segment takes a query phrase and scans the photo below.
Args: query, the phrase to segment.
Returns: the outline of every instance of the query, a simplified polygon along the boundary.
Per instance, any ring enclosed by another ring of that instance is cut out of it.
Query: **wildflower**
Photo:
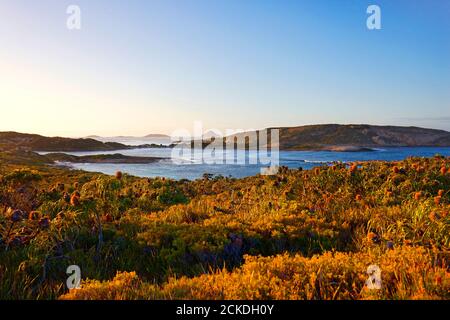
[[[12,222],[18,222],[22,220],[23,220],[26,215],[23,211],[19,210],[14,210],[10,218]]]
[[[362,196],[359,194],[357,194],[355,198],[356,201],[361,201],[362,200]]]
[[[434,203],[437,205],[439,205],[441,200],[441,196],[438,196],[434,198]]]
[[[28,219],[31,220],[37,220],[39,218],[40,214],[39,212],[35,211],[31,211],[29,214]]]
[[[441,189],[438,191],[438,196],[442,197],[444,195],[445,191]]]
[[[408,239],[406,239],[403,241],[404,245],[408,246],[412,245],[412,241]]]
[[[387,241],[386,245],[387,249],[392,250],[390,249],[394,249],[394,243],[391,241]]]
[[[342,228],[345,229],[349,229],[350,228],[350,224],[346,221],[342,224]]]
[[[417,191],[414,195],[414,199],[418,201],[422,198],[422,193],[420,190],[418,193]]]
[[[75,196],[80,197],[80,195],[81,197],[80,192],[76,191],[72,193],[72,196]]]
[[[440,171],[442,175],[445,175],[447,171],[447,169],[444,165],[443,167],[441,167]]]
[[[66,192],[65,192],[62,197],[62,198],[66,203],[70,203],[70,199],[71,199],[70,195]]]
[[[79,195],[78,197],[75,193],[70,199],[70,201],[71,205],[75,207],[79,205],[80,203]]]
[[[378,236],[377,234],[373,232],[369,232],[367,235],[367,240],[370,242],[374,243],[378,243],[380,240],[379,234]]]
[[[356,172],[357,168],[357,165],[355,164],[353,164],[350,168],[349,170],[351,174],[352,173]]]
[[[48,218],[46,217],[39,219],[39,227],[44,230],[49,228],[50,224],[50,222]]]
[[[386,197],[391,197],[393,193],[390,191],[386,191]]]
[[[440,215],[437,213],[433,211],[433,213],[432,211],[429,215],[429,219],[434,222],[435,221],[439,220],[440,219]]]
[[[399,169],[397,166],[394,166],[392,169],[393,173],[397,173],[395,174],[399,173],[400,170]]]
[[[115,177],[119,180],[123,179],[122,178],[122,172],[121,171],[117,171],[115,175]]]

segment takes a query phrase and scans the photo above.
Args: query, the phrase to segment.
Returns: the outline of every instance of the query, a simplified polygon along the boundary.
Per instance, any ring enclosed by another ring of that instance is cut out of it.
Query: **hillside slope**
[[[19,149],[37,151],[64,151],[68,152],[73,151],[102,151],[126,149],[129,147],[121,143],[108,142],[104,143],[93,139],[78,139],[58,137],[47,137],[35,134],[28,134],[13,132],[0,132],[0,149],[2,150]]]
[[[346,150],[342,147],[347,147],[349,151],[359,150],[354,147],[363,148],[390,147],[409,146],[450,146],[450,132],[442,130],[430,129],[415,127],[383,126],[363,125],[349,125],[327,124],[325,125],[312,125],[292,127],[269,128],[269,130],[274,129],[280,129],[279,140],[279,146],[281,150]],[[242,133],[234,136],[241,138],[249,133]]]
[[[349,125],[327,124],[325,125],[314,125],[291,127],[268,128],[280,130],[279,146],[281,150],[329,150],[350,151],[367,150],[367,148],[408,146],[412,147],[419,146],[432,146],[437,147],[450,146],[450,131],[412,127],[360,125]],[[89,138],[82,138],[78,139],[58,137],[47,137],[35,134],[28,134],[13,132],[0,132],[0,150],[8,150],[17,149],[35,151],[64,152],[83,151],[110,151],[134,148],[157,147],[163,146],[151,144],[132,146],[115,142],[103,142]],[[246,136],[250,136],[252,132],[243,132],[233,136],[242,139]],[[209,137],[205,142],[206,146],[209,141]],[[270,135],[268,141],[270,142]]]

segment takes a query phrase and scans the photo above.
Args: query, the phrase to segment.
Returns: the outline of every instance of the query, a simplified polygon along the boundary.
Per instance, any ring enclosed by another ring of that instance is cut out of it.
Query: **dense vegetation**
[[[256,176],[243,179],[205,176],[197,181],[135,178],[119,172],[114,176],[66,170],[45,165],[21,164],[10,159],[0,162],[0,299],[250,299],[405,299],[450,299],[449,259],[450,231],[448,213],[450,209],[450,159],[437,156],[433,158],[411,158],[397,163],[371,162],[326,166],[309,170],[290,170],[282,167],[275,176]],[[66,267],[79,264],[83,279],[82,289],[68,291],[66,287]],[[375,264],[381,268],[382,286],[381,290],[369,290],[365,285],[368,266]]]

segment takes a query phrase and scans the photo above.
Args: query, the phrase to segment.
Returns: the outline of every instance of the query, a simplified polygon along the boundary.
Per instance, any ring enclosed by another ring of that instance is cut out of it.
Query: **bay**
[[[101,154],[110,154],[119,153],[130,156],[163,157],[168,159],[149,164],[120,164],[88,163],[64,164],[73,168],[93,172],[101,172],[107,174],[113,174],[118,171],[141,177],[163,177],[175,179],[187,179],[191,180],[201,178],[204,173],[240,178],[257,174],[268,165],[256,164],[250,164],[250,159],[255,160],[257,156],[256,151],[237,151],[236,158],[245,156],[246,164],[235,164],[231,163],[221,164],[212,164],[204,163],[212,159],[206,155],[203,160],[199,160],[199,155],[187,156],[182,157],[176,156],[176,164],[172,159],[172,148],[149,148],[147,149],[134,149],[105,152],[73,152],[69,153],[77,156]],[[421,157],[431,157],[437,154],[450,157],[450,147],[397,147],[380,149],[373,151],[349,152],[317,151],[279,151],[279,165],[285,166],[296,169],[300,167],[307,169],[337,161],[346,162],[375,160],[390,161],[402,160],[412,156]]]

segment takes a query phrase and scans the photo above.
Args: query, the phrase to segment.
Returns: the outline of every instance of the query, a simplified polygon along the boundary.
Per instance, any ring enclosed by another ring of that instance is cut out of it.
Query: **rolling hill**
[[[398,147],[402,146],[415,147],[421,146],[440,147],[450,146],[450,132],[442,130],[430,129],[415,127],[385,126],[378,126],[361,124],[353,125],[327,124],[323,125],[312,125],[293,127],[268,128],[268,131],[279,128],[279,150],[322,150],[349,151],[370,150],[371,148]],[[116,142],[104,142],[90,138],[79,138],[47,137],[35,134],[28,134],[13,132],[0,132],[0,150],[7,150],[16,149],[34,151],[63,152],[86,151],[111,151],[135,148],[156,147],[162,147],[154,144],[148,144],[133,146]],[[242,140],[247,136],[258,134],[260,131],[238,133],[230,137]],[[205,147],[213,139],[222,139],[219,137],[204,139]],[[270,134],[268,140],[270,144]]]
[[[450,132],[442,130],[430,129],[415,127],[385,126],[363,125],[365,124],[354,125],[324,124],[326,125],[312,125],[293,127],[287,127],[269,128],[268,131],[272,129],[279,129],[279,144],[280,150],[328,150],[353,151],[370,148],[392,147],[409,146],[407,147],[430,146],[437,147],[450,146]],[[244,135],[249,135],[249,132],[234,135],[233,137],[243,139]]]
[[[29,134],[13,132],[0,132],[0,149],[5,150],[18,149],[36,151],[63,151],[67,152],[76,151],[110,151],[130,148],[128,146],[119,143],[109,142],[104,143],[94,139],[88,138],[85,139],[81,138],[76,139],[59,137],[47,137],[35,134]]]

